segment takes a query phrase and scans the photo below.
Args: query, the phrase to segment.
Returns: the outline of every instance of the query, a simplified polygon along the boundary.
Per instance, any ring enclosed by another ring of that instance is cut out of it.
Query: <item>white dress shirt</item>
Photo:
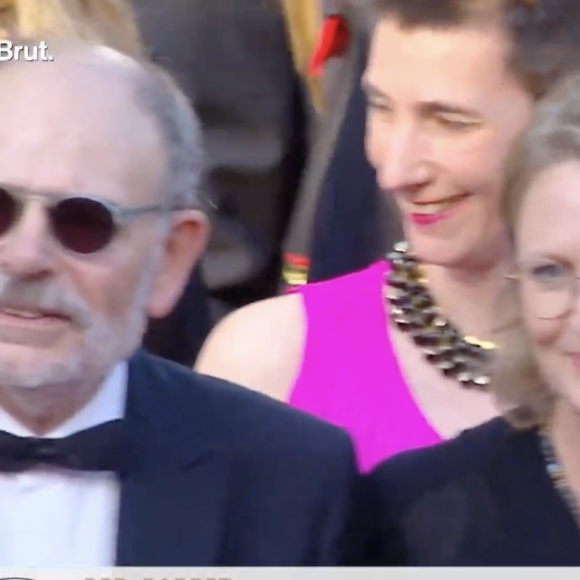
[[[114,565],[118,522],[119,488],[115,474],[106,472],[98,473],[78,472],[58,469],[40,468],[17,474],[0,473],[0,567],[94,567]],[[95,425],[123,417],[127,387],[127,363],[121,363],[114,368],[95,397],[76,415],[46,436],[60,438]],[[34,435],[0,407],[0,429],[22,437]]]

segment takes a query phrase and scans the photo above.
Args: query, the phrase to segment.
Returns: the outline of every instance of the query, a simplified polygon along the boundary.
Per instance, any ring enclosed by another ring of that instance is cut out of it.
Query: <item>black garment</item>
[[[371,512],[375,517],[372,561],[378,565],[445,566],[539,566],[580,565],[580,532],[569,509],[553,486],[546,471],[536,430],[516,431],[499,418],[481,426],[466,431],[455,439],[430,448],[405,453],[385,462],[373,472],[371,482]]]
[[[124,566],[334,565],[357,554],[361,536],[351,524],[359,481],[350,440],[344,432],[259,394],[230,383],[196,374],[171,363],[140,352],[130,362],[126,418],[131,460],[121,478],[120,509],[116,565]]]

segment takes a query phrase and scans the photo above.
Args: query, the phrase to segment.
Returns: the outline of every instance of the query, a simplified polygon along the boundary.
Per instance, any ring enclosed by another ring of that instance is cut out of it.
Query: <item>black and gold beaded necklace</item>
[[[409,334],[415,343],[422,351],[425,358],[446,376],[455,379],[464,387],[482,390],[487,388],[490,378],[484,370],[490,359],[491,352],[496,348],[493,343],[479,340],[475,337],[462,335],[441,313],[430,293],[419,262],[409,250],[407,242],[399,242],[387,257],[391,267],[385,279],[385,297],[388,303],[391,319],[400,329]]]

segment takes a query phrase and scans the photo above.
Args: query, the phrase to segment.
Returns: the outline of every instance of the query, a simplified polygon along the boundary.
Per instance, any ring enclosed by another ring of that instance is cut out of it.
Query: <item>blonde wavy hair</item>
[[[531,184],[543,172],[554,165],[571,160],[580,161],[580,74],[563,81],[538,105],[533,119],[518,141],[508,161],[507,177],[503,200],[503,214],[511,239],[515,241],[519,217]],[[524,427],[541,425],[546,421],[552,411],[553,397],[537,366],[528,335],[522,322],[522,307],[516,282],[508,280],[499,300],[498,309],[500,324],[495,338],[500,348],[492,388],[502,409],[514,425]]]
[[[0,37],[11,38],[69,38],[104,44],[137,58],[144,56],[144,49],[134,14],[129,4],[124,0],[0,0]]]

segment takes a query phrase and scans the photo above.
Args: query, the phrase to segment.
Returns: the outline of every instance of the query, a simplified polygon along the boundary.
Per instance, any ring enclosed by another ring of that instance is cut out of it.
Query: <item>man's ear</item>
[[[195,210],[177,211],[165,242],[157,273],[153,282],[148,303],[147,312],[150,318],[162,318],[170,313],[181,296],[195,265],[201,257],[206,247],[209,234],[209,220],[203,212]]]

